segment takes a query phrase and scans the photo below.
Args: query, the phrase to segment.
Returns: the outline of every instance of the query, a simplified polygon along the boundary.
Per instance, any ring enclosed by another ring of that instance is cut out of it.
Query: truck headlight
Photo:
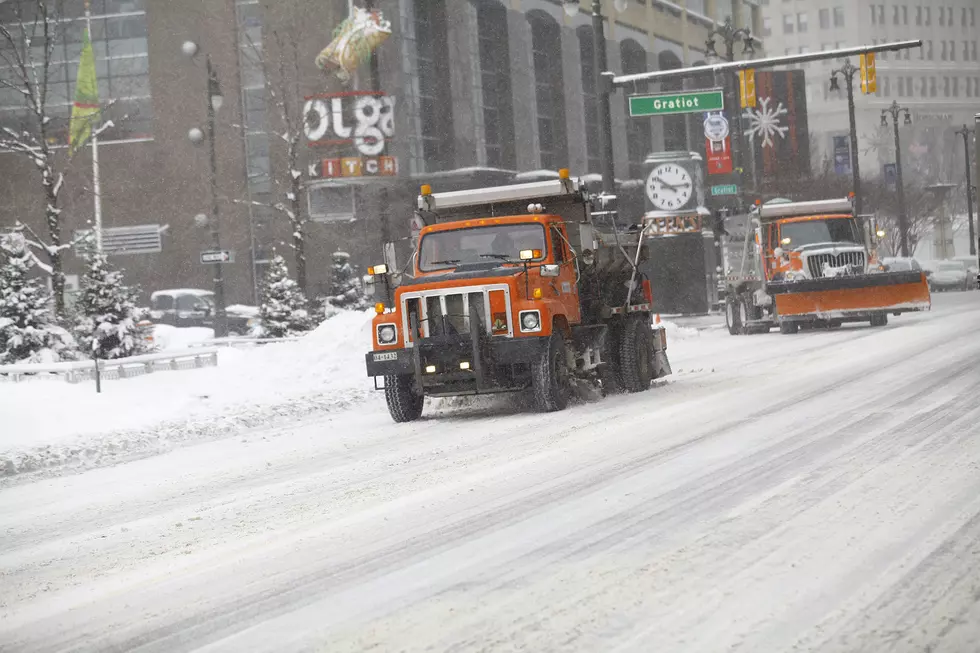
[[[393,324],[384,324],[378,326],[377,333],[377,337],[379,344],[388,345],[395,343],[397,339],[397,327]]]
[[[532,310],[534,311],[522,311],[520,314],[520,319],[521,331],[528,332],[540,331],[541,327],[540,311]]]

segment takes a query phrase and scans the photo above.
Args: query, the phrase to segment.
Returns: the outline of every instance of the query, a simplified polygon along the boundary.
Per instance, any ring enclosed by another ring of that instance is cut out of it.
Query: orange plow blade
[[[931,307],[931,297],[925,277],[921,272],[894,272],[853,277],[840,277],[770,284],[769,288],[775,300],[777,314],[781,317],[811,317],[819,319],[832,319],[878,312],[899,312],[927,310]]]

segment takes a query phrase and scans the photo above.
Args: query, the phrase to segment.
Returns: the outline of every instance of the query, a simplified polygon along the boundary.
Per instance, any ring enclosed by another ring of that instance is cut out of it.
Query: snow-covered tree
[[[262,301],[259,312],[263,334],[267,337],[278,338],[302,334],[313,329],[313,324],[309,313],[307,299],[295,280],[290,278],[285,260],[281,255],[276,255],[271,262],[263,283],[262,294]]]
[[[44,253],[47,262],[35,261],[51,276],[56,315],[65,317],[63,256],[73,243],[64,241],[60,200],[65,181],[65,172],[86,141],[112,126],[111,122],[101,123],[97,113],[88,129],[80,131],[81,140],[65,151],[56,151],[55,146],[63,140],[60,134],[67,129],[67,120],[58,117],[62,102],[50,92],[55,80],[55,70],[63,57],[60,51],[66,36],[62,30],[77,28],[77,21],[63,20],[60,1],[29,0],[10,3],[15,18],[14,22],[0,25],[0,89],[20,93],[27,118],[19,123],[0,124],[0,151],[21,155],[27,159],[36,173],[45,208],[46,237],[27,230],[31,236],[28,245]]]
[[[86,256],[87,269],[80,282],[80,290],[75,308],[77,314],[75,329],[76,338],[85,356],[109,359],[138,355],[146,350],[146,344],[138,329],[138,310],[136,304],[136,291],[124,285],[121,271],[113,269],[105,254],[96,252]]]
[[[30,271],[34,264],[34,259],[22,234],[12,233],[0,237],[0,365],[22,362],[50,362],[73,357],[74,341],[66,330],[57,325],[50,306],[51,296],[39,278],[30,276]]]
[[[332,273],[329,293],[326,302],[333,307],[355,310],[366,308],[367,303],[360,279],[350,261],[350,254],[342,251],[332,253]]]

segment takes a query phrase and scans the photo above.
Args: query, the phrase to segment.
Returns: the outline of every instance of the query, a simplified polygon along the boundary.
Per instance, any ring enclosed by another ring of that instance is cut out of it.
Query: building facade
[[[958,180],[963,173],[963,154],[952,132],[964,123],[969,124],[980,103],[980,59],[978,53],[980,6],[975,0],[762,0],[763,36],[772,54],[790,54],[921,38],[923,47],[895,53],[880,53],[877,58],[877,91],[872,95],[861,95],[858,75],[854,77],[857,126],[862,177],[882,176],[885,165],[895,161],[891,118],[887,129],[881,125],[881,111],[895,102],[911,111],[912,125],[899,121],[903,161],[937,179]],[[845,162],[849,154],[847,102],[843,80],[838,91],[829,90],[830,71],[840,67],[842,61],[820,61],[807,64],[807,90],[813,151],[816,159],[833,163],[835,155]],[[859,65],[855,56],[851,63]]]
[[[211,269],[199,262],[200,252],[212,247],[210,229],[201,225],[211,211],[209,148],[189,141],[188,130],[206,125],[208,84],[202,60],[210,55],[225,99],[216,123],[217,179],[221,247],[236,253],[225,269],[228,303],[253,302],[264,265],[275,250],[290,259],[291,230],[275,205],[284,199],[284,178],[294,173],[285,160],[281,102],[285,99],[300,124],[306,97],[368,88],[367,65],[346,87],[312,63],[347,13],[347,1],[197,0],[92,0],[92,32],[102,101],[114,102],[108,113],[119,124],[103,134],[100,150],[105,241],[114,261],[147,292],[164,287],[211,287]],[[587,0],[574,12],[551,0],[385,0],[376,4],[392,24],[392,35],[378,48],[380,90],[394,98],[394,133],[387,152],[397,161],[397,175],[387,179],[306,179],[317,166],[317,154],[304,146],[301,172],[309,186],[301,205],[311,218],[306,235],[311,295],[324,293],[329,281],[329,253],[343,248],[362,266],[378,257],[383,239],[379,216],[386,212],[393,237],[407,236],[417,184],[505,183],[519,174],[568,167],[577,175],[599,173],[598,125],[591,17]],[[625,4],[602,0],[609,68],[622,74],[703,64],[707,33],[728,18],[758,34],[762,27],[762,10],[754,0],[632,0]],[[683,117],[630,120],[624,92],[611,100],[616,179],[638,179],[648,152],[703,147],[700,120]],[[64,0],[50,90],[53,144],[64,145],[84,22],[81,0]],[[21,155],[0,152],[0,228],[22,221],[41,233],[45,223],[37,173]],[[64,166],[63,229],[66,239],[90,229],[93,211],[90,152],[84,151]],[[0,88],[0,126],[36,130],[18,92]],[[9,0],[0,6],[0,23],[16,24],[15,4],[29,11],[37,0]],[[201,48],[194,60],[182,55],[181,44],[190,39]],[[67,272],[78,275],[81,260],[70,253]],[[662,90],[652,85],[638,85],[637,92]]]

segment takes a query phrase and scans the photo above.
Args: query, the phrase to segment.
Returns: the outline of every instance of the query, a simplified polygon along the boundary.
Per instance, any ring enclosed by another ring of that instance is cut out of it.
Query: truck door
[[[551,293],[544,289],[546,297],[555,296],[565,307],[567,319],[572,325],[581,321],[577,284],[576,263],[568,246],[567,235],[563,225],[553,224],[549,231],[554,262],[560,266],[560,273],[558,277],[546,279],[552,284]]]

